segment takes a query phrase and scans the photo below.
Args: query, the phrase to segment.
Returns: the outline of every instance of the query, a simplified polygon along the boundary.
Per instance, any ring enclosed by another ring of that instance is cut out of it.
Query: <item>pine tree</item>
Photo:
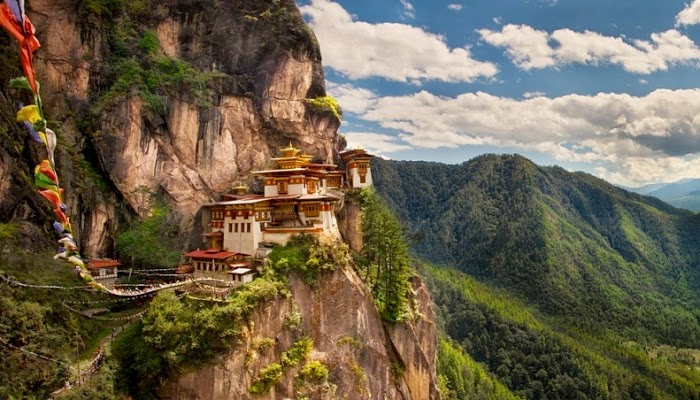
[[[362,193],[362,208],[363,212],[362,227],[364,238],[364,245],[359,262],[363,277],[370,288],[374,299],[383,318],[389,322],[399,322],[407,317],[409,313],[409,306],[408,301],[411,290],[410,280],[412,272],[408,264],[408,246],[405,239],[405,232],[398,220],[372,189],[365,189]]]

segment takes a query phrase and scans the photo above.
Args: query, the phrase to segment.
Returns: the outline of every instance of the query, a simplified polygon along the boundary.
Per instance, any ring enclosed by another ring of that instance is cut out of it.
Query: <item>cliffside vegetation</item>
[[[169,205],[160,197],[145,190],[144,195],[150,197],[150,208],[146,212],[146,217],[141,220],[135,220],[124,228],[117,236],[117,246],[121,260],[132,268],[173,268],[177,266],[181,258],[182,238],[179,234],[180,232],[179,221]]]
[[[122,101],[125,96],[138,96],[150,112],[156,114],[166,114],[166,102],[168,98],[185,98],[202,107],[211,107],[208,83],[213,79],[227,75],[203,71],[194,67],[185,60],[166,56],[159,52],[160,45],[155,31],[151,30],[147,22],[160,19],[164,10],[155,8],[155,2],[147,0],[91,0],[80,3],[79,12],[83,26],[83,39],[89,41],[95,23],[110,27],[106,36],[105,62],[100,65],[100,88],[92,97],[97,97],[91,111],[94,117],[99,118],[101,113],[116,102]]]
[[[224,354],[235,342],[244,329],[247,318],[256,306],[281,296],[289,295],[287,289],[278,276],[267,274],[231,294],[224,303],[219,304],[215,302],[208,303],[195,300],[179,299],[173,292],[163,292],[157,295],[150,305],[148,314],[139,322],[134,324],[121,335],[113,346],[113,354],[118,361],[117,380],[120,389],[140,399],[155,398],[155,391],[161,383],[185,368],[194,368],[211,360],[216,354]]]
[[[342,266],[348,262],[347,249],[337,243],[324,243],[311,236],[300,236],[291,241],[288,245],[275,248],[271,254],[264,274],[252,282],[232,291],[230,295],[221,301],[203,301],[189,297],[179,298],[172,292],[163,292],[157,295],[150,305],[148,314],[124,332],[113,345],[113,354],[118,361],[117,380],[120,389],[139,399],[155,398],[155,392],[161,383],[186,369],[192,369],[211,361],[215,356],[224,354],[232,348],[247,328],[248,318],[253,310],[275,299],[289,297],[290,293],[286,283],[288,274],[296,274],[313,286],[319,274]],[[287,368],[296,366],[308,355],[312,342],[302,337],[297,344],[283,353],[279,362],[271,364],[259,373],[250,389],[251,393],[264,393],[275,384]],[[291,322],[288,329],[295,329]]]
[[[247,328],[247,319],[252,311],[261,305],[290,295],[286,282],[287,273],[298,274],[312,282],[323,272],[340,267],[349,261],[347,250],[337,243],[320,244],[312,237],[301,237],[285,247],[277,248],[272,255],[272,261],[265,275],[234,291],[223,301],[203,301],[197,298],[179,296],[171,291],[161,292],[150,304],[144,317],[131,325],[112,342],[110,362],[81,389],[70,391],[60,398],[113,400],[125,392],[139,399],[154,398],[156,390],[163,381],[174,374],[208,363],[217,355],[225,354]],[[50,255],[31,255],[13,248],[13,252],[3,252],[0,256],[0,273],[20,282],[51,286],[46,288],[13,287],[0,280],[0,358],[0,398],[24,398],[30,394],[37,398],[47,398],[51,392],[62,387],[66,380],[75,380],[78,358],[85,364],[94,356],[98,345],[117,327],[124,324],[126,320],[109,320],[134,314],[139,303],[114,301],[103,294],[81,290],[63,290],[50,288],[55,286],[74,287],[83,284],[68,265],[50,260]],[[299,388],[324,382],[328,376],[328,369],[320,362],[305,362],[313,343],[309,338],[303,336],[280,356],[281,372],[298,368]],[[90,319],[69,310],[64,303],[76,309],[107,308],[100,319]],[[286,329],[296,331],[301,316],[292,308]],[[263,390],[265,378],[261,380],[251,391]],[[52,361],[28,354],[19,349],[49,357]]]
[[[450,339],[514,394],[527,398],[682,399],[699,397],[700,378],[695,371],[699,365],[690,355],[699,351],[680,347],[700,348],[700,331],[698,310],[700,222],[698,216],[653,199],[625,192],[587,174],[567,172],[560,168],[540,168],[522,157],[484,155],[461,165],[415,162],[390,162],[379,160],[372,166],[376,187],[405,223],[415,229],[413,251],[420,256],[464,272],[437,267],[422,268]],[[454,373],[447,374],[443,358],[441,372],[452,392],[463,386]],[[669,351],[665,357],[657,356],[661,348]]]
[[[342,121],[342,109],[338,103],[336,99],[330,96],[322,96],[320,97],[314,98],[306,100],[306,104],[312,109],[318,113],[324,113],[329,114],[335,117],[338,121]]]

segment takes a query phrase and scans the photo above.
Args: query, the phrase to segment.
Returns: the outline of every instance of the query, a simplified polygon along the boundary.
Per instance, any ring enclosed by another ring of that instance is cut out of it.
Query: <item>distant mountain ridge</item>
[[[659,200],[626,191],[585,173],[571,173],[559,167],[540,167],[519,155],[483,155],[461,165],[449,165],[431,162],[401,162],[378,160],[373,168],[375,186],[416,235],[413,251],[431,262],[452,266],[515,293],[536,304],[546,313],[570,319],[572,324],[590,329],[609,331],[627,338],[679,345],[700,347],[700,252],[700,218],[691,212],[675,208]]]
[[[685,179],[671,183],[657,183],[635,188],[624,188],[630,191],[641,194],[655,197],[665,201],[677,207],[700,212],[700,178],[696,179]]]

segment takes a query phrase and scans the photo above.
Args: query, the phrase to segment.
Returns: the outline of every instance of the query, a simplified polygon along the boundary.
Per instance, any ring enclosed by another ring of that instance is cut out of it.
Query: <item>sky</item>
[[[339,132],[345,135],[351,148],[360,146],[389,159],[461,163],[483,153],[519,153],[542,165],[559,165],[570,170],[583,170],[617,184],[632,186],[700,177],[700,0],[337,0],[296,0],[300,10],[318,38],[322,54],[328,93],[340,102],[344,119]]]

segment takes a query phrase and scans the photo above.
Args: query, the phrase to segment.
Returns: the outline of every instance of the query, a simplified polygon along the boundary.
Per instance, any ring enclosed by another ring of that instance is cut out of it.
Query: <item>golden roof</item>
[[[295,157],[300,150],[293,147],[290,140],[288,147],[282,149],[282,153],[284,157]]]
[[[233,192],[236,194],[244,194],[247,192],[248,188],[247,186],[241,183],[238,183],[237,185],[233,187]]]

